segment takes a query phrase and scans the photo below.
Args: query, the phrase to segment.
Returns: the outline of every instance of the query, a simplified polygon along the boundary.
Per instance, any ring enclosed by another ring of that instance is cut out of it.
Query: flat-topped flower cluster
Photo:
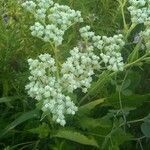
[[[93,45],[93,47],[98,49],[100,52],[100,56],[101,58],[108,70],[117,71],[123,71],[124,63],[123,64],[123,59],[121,55],[120,51],[123,47],[125,44],[124,40],[123,39],[123,34],[115,35],[112,37],[103,36],[95,35],[95,33],[91,31],[89,26],[86,26],[82,28],[81,27],[80,32],[81,36],[84,40],[92,45]]]
[[[133,23],[137,24],[146,22],[150,15],[150,0],[129,0],[129,2],[131,6],[128,7],[129,12],[130,11],[132,23]]]
[[[63,126],[66,124],[65,115],[69,114],[74,115],[78,109],[74,103],[69,95],[77,89],[81,89],[85,94],[91,86],[93,76],[97,72],[101,73],[104,68],[111,71],[123,71],[124,66],[123,59],[121,55],[121,50],[125,43],[122,35],[121,34],[111,37],[95,35],[95,33],[90,30],[90,26],[86,26],[81,28],[80,28],[79,32],[81,36],[81,41],[85,46],[80,45],[75,47],[70,51],[70,55],[62,65],[56,63],[60,60],[56,60],[49,54],[43,54],[39,55],[37,59],[28,59],[30,73],[29,82],[26,86],[29,95],[37,100],[41,104],[41,108],[44,113],[48,115],[52,114],[52,119],[56,122]],[[54,49],[55,48],[62,44],[64,34],[67,29],[75,23],[83,21],[80,11],[76,11],[67,6],[55,3],[51,0],[37,0],[33,1],[26,1],[21,5],[34,15],[36,21],[34,25],[30,27],[31,33],[32,35],[50,43]],[[96,54],[93,50],[96,50],[100,53]]]
[[[100,58],[96,55],[94,54],[94,50],[92,46],[90,46],[85,49],[81,49],[85,51],[86,52],[81,52],[81,50],[77,47],[70,51],[71,56],[68,58],[67,59],[65,63],[63,64],[62,65],[61,74],[62,72],[62,82],[64,86],[68,91],[68,92],[72,92],[76,89],[78,88],[82,88],[82,90],[85,94],[87,92],[88,88],[90,88],[92,80],[92,75],[94,75],[94,70],[100,70]]]
[[[55,3],[51,0],[36,0],[34,1],[30,0],[32,1],[27,1],[22,4],[22,5],[27,11],[31,12],[34,16],[36,21],[34,25],[30,27],[31,33],[34,36],[40,38],[46,42],[50,42],[54,43],[54,45],[58,46],[62,44],[63,38],[63,36],[66,30],[72,25],[78,22],[83,22],[83,18],[81,17],[81,13],[82,12],[73,10],[69,7],[64,5],[60,5],[57,3]]]
[[[39,58],[34,60],[32,59],[28,59],[28,61],[30,68],[29,68],[31,75],[29,78],[30,82],[27,86],[26,84],[26,89],[28,90],[28,94],[33,98],[34,98],[40,102],[42,103],[42,108],[43,112],[47,113],[47,114],[51,113],[52,115],[53,120],[60,124],[60,125],[64,126],[66,122],[65,119],[65,114],[70,114],[74,115],[77,110],[77,108],[73,102],[72,102],[70,97],[63,94],[63,88],[60,82],[56,77],[55,75],[57,70],[56,71],[55,60],[48,54],[42,54],[38,57]]]
[[[150,0],[129,0],[129,2],[131,6],[128,7],[129,12],[130,11],[132,23],[135,24],[139,24],[143,23],[145,27],[145,30],[140,32],[140,36],[144,39],[145,45],[147,49],[150,49]]]

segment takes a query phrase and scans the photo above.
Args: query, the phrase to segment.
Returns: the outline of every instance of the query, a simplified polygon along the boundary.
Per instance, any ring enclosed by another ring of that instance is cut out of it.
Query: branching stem
[[[56,69],[56,76],[58,80],[60,78],[59,69],[59,54],[58,56],[59,51],[57,47],[53,45],[54,44],[50,42],[50,44],[53,50],[56,63],[56,67],[57,71]]]
[[[60,76],[59,75],[59,54],[58,56],[59,50],[58,51],[57,47],[55,47],[54,52],[56,63],[56,65],[57,69],[56,74],[58,80]]]

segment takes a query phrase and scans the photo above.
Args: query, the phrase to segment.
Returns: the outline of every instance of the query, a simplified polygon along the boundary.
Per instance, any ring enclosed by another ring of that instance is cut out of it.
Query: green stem
[[[142,137],[130,139],[134,141],[136,141],[141,140],[147,137],[143,136]]]
[[[128,29],[128,27],[126,21],[124,12],[124,8],[126,4],[126,0],[124,0],[124,2],[121,1],[123,0],[118,0],[118,1],[120,5],[122,17],[125,31],[129,30]]]
[[[59,73],[59,54],[58,56],[59,51],[55,46],[54,52],[56,63],[56,64],[57,69],[56,74],[58,80],[60,78]]]
[[[54,45],[50,42],[50,44],[53,49],[55,59],[56,63],[56,67],[57,71],[56,69],[56,76],[58,80],[60,78],[59,71],[59,54],[58,56],[59,51],[56,46],[52,46]]]
[[[128,121],[127,124],[138,123],[136,122],[141,122],[145,119],[143,117],[142,119],[132,120],[133,121]]]
[[[125,19],[124,8],[125,7],[121,6],[121,10],[123,21],[125,31],[129,30],[128,29],[128,27]]]
[[[127,41],[127,39],[132,31],[136,26],[138,24],[132,24],[128,30],[127,30],[125,38]]]
[[[121,93],[123,86],[124,83],[127,77],[128,73],[127,71],[125,75],[125,76],[121,85],[121,89],[119,91],[119,101],[120,107],[124,121],[125,123],[126,121],[126,117],[124,113],[123,108],[121,97]],[[124,129],[125,131],[125,126]]]
[[[142,61],[146,58],[148,54],[146,54],[144,55],[138,59],[131,63],[127,64],[126,64],[124,68],[127,68],[132,66]]]
[[[136,26],[138,24],[132,24],[128,30],[128,28],[125,17],[124,8],[126,4],[126,2],[128,1],[124,0],[124,2],[123,2],[119,0],[119,3],[121,8],[121,12],[123,20],[124,27],[125,33],[126,34],[125,39],[127,39],[131,32]]]

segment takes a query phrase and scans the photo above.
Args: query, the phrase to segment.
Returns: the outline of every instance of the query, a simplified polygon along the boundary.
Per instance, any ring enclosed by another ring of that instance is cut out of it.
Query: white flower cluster
[[[146,2],[146,0],[129,0],[129,2],[131,5],[140,7],[145,6]]]
[[[146,22],[148,17],[150,17],[150,0],[129,0],[129,2],[131,6],[128,7],[129,12],[130,11],[132,23],[133,23],[137,24]]]
[[[125,44],[125,42],[123,40],[123,35],[121,34],[117,35],[115,35],[112,37],[102,36],[103,46],[103,51],[107,52],[108,51],[112,51],[119,52],[121,49]]]
[[[46,42],[50,42],[57,46],[61,45],[63,40],[63,36],[66,30],[72,25],[78,22],[82,22],[83,20],[82,16],[81,18],[81,13],[82,12],[73,10],[69,7],[64,5],[60,5],[57,3],[54,4],[53,0],[36,0],[35,2],[31,0],[32,1],[27,1],[22,4],[23,7],[27,10],[34,14],[36,21],[34,25],[30,28],[33,36],[40,38]]]
[[[98,35],[96,36],[94,32],[90,31],[90,27],[89,26],[85,26],[85,27],[80,28],[80,31],[79,29],[82,38],[86,40],[87,41],[92,42],[90,43],[94,45],[93,46],[100,50],[108,52],[106,51],[118,51],[124,46],[125,42],[123,40],[123,36],[122,34],[116,35],[115,35],[112,37],[102,36],[102,37]]]
[[[58,27],[53,24],[50,25],[47,25],[45,28],[45,37],[43,38],[45,42],[47,42],[51,40],[51,38],[54,42],[56,46],[61,45],[63,40],[64,31],[58,28],[56,28]]]
[[[90,26],[86,26],[79,29],[79,30],[81,37],[87,41],[91,39],[95,34],[95,33],[89,30],[91,29]]]
[[[122,71],[124,66],[123,60],[121,56],[120,50],[124,45],[123,37],[121,34],[110,37],[95,35],[95,33],[91,31],[89,26],[86,26],[80,29],[81,36],[84,40],[85,46],[77,47],[73,48],[70,52],[71,56],[67,58],[66,62],[64,62],[60,68],[55,64],[55,60],[48,54],[43,54],[39,55],[37,59],[29,59],[28,62],[30,67],[29,69],[31,74],[29,78],[30,83],[25,86],[27,90],[29,95],[39,101],[42,111],[46,114],[52,114],[53,120],[63,126],[66,124],[65,117],[66,114],[74,115],[78,109],[68,95],[78,88],[82,89],[82,92],[86,93],[88,89],[91,86],[92,78],[95,72],[101,69],[102,62],[108,70],[117,71]],[[67,6],[61,5],[55,3],[51,0],[37,0],[33,1],[31,0],[23,3],[22,6],[32,13],[33,13],[36,20],[34,25],[30,27],[31,33],[32,35],[57,46],[61,45],[63,40],[63,36],[65,32],[69,27],[75,23],[83,21],[80,11],[76,11]],[[100,56],[97,56],[94,52],[94,48],[101,52]]]
[[[38,9],[37,8],[35,15],[34,13],[35,18],[41,21],[42,22],[44,22],[46,18],[46,9],[42,8]]]
[[[23,3],[22,6],[22,7],[26,8],[27,11],[33,12],[34,11],[36,7],[36,3],[32,1],[27,1]]]
[[[129,0],[129,1],[131,5],[132,6],[128,7],[129,12],[130,11],[132,23],[139,24],[139,23],[143,23],[145,26],[145,30],[140,32],[140,35],[143,39],[145,43],[146,48],[149,49],[150,47],[150,0]]]
[[[51,7],[54,3],[53,0],[36,0],[38,7],[42,9],[47,9]]]
[[[29,0],[25,1],[23,4],[22,2],[22,7],[26,9],[28,11],[32,13],[38,12],[36,13],[41,14],[43,14],[41,15],[45,14],[47,9],[51,7],[54,3],[53,0]]]
[[[71,55],[63,65],[62,63],[62,70],[61,68],[62,77],[61,81],[64,87],[65,88],[69,91],[67,92],[74,92],[72,91],[78,88],[82,88],[82,90],[85,94],[87,91],[87,89],[91,86],[92,78],[93,73],[94,75],[94,70],[99,70],[100,68],[99,57],[94,54],[93,52],[93,48],[94,47],[90,46],[88,47],[87,47],[85,52],[81,52],[81,50],[77,47],[76,47],[72,50],[70,52]]]
[[[146,47],[149,51],[150,47],[150,27],[147,27],[145,30],[140,33],[140,34],[143,38],[145,42]]]
[[[35,36],[39,38],[43,38],[43,37],[45,30],[44,26],[40,23],[38,22],[37,22],[32,26],[30,28],[32,36]]]
[[[51,113],[54,121],[55,121],[61,125],[64,126],[66,123],[65,118],[65,114],[69,114],[74,115],[77,110],[77,108],[73,102],[72,102],[70,97],[63,94],[63,89],[61,85],[60,84],[59,80],[55,78],[56,69],[55,64],[55,60],[48,54],[43,54],[38,57],[38,59],[32,60],[34,59],[29,59],[28,62],[29,63],[31,76],[29,78],[30,82],[27,86],[26,84],[26,89],[28,90],[28,94],[33,98],[34,98],[40,102],[42,103],[42,108],[43,112],[47,113],[47,114]]]
[[[53,24],[48,25],[44,26],[40,23],[38,22],[37,22],[32,26],[30,28],[32,36],[35,36],[42,39],[46,42],[53,41],[55,44],[57,46],[61,44],[63,40],[62,36],[63,36],[64,33],[65,32],[57,28],[58,27]]]
[[[114,51],[110,52],[106,52],[106,54],[101,53],[100,55],[108,70],[113,71],[123,71],[124,67],[123,59],[121,55],[121,53],[113,52]]]
[[[68,29],[73,23],[79,22],[83,22],[83,18],[81,16],[81,12],[79,11],[77,11],[70,9],[70,7],[64,5],[60,5],[57,3],[50,9],[50,13],[48,17],[51,22],[56,25],[60,27],[59,28],[63,30],[64,31]]]
[[[123,59],[120,52],[121,48],[125,45],[125,42],[123,40],[123,36],[122,34],[116,35],[112,36],[114,37],[101,36],[97,35],[97,37],[94,32],[90,31],[90,27],[88,26],[84,26],[86,27],[80,28],[79,33],[80,31],[81,36],[86,42],[90,42],[93,46],[94,47],[100,50],[101,52],[100,56],[101,56],[103,62],[104,62],[107,69],[114,71],[122,71],[124,66]]]

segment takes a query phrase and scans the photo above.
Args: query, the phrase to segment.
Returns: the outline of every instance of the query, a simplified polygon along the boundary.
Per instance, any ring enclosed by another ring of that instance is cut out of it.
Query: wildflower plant
[[[1,108],[0,127],[0,148],[9,149],[61,149],[71,150],[78,149],[94,149],[110,150],[137,149],[146,150],[150,149],[150,119],[149,108],[150,90],[149,86],[150,82],[149,77],[150,72],[149,68],[150,60],[150,0],[118,0],[114,1],[102,0],[68,0],[57,1],[53,0],[25,0],[21,1],[11,0],[0,0],[0,14],[2,14],[0,20],[0,79],[0,104]],[[19,124],[24,124],[17,128]],[[39,139],[36,135],[34,134],[39,134]]]
[[[31,76],[29,77],[30,83],[26,87],[29,95],[39,101],[42,101],[42,110],[48,114],[52,113],[52,119],[63,126],[66,124],[65,118],[64,114],[70,114],[74,115],[77,110],[77,108],[73,102],[72,102],[70,97],[63,94],[63,90],[65,86],[63,81],[67,75],[65,73],[63,79],[60,78],[58,67],[58,60],[54,60],[49,54],[44,54],[39,56],[39,60],[35,60],[29,59],[28,61],[30,66]],[[83,20],[79,11],[72,10],[68,6],[60,5],[56,3],[54,4],[53,0],[41,1],[40,0],[35,2],[31,1],[26,1],[21,5],[28,11],[34,14],[36,21],[34,25],[30,27],[31,33],[32,35],[41,39],[46,42],[49,42],[54,47],[54,51],[56,51],[56,47],[62,44],[64,32],[72,25],[78,22],[82,22]],[[78,88],[73,85],[69,85],[75,87],[72,91],[76,88]],[[61,72],[65,71],[65,66]],[[71,81],[71,84],[73,84],[75,81]]]
[[[58,48],[63,42],[64,35],[66,30],[73,25],[77,23],[84,22],[80,11],[76,11],[72,9],[68,6],[55,3],[51,0],[37,0],[33,1],[27,1],[22,4],[25,9],[34,15],[35,20],[35,24],[30,27],[31,32],[32,36],[38,37],[45,42],[49,42],[54,52],[55,58],[54,58],[49,54],[43,54],[39,55],[37,59],[28,59],[28,61],[30,68],[29,68],[31,76],[29,77],[30,83],[26,85],[26,89],[31,97],[36,99],[41,105],[41,108],[45,115],[52,115],[52,119],[56,122],[63,126],[66,124],[65,114],[75,115],[78,108],[69,95],[71,93],[73,94],[76,89],[81,89],[83,93],[87,93],[90,87],[95,73],[101,73],[105,70],[114,71],[114,72],[123,71],[125,66],[121,52],[125,44],[125,38],[123,34],[118,34],[111,37],[97,35],[92,31],[90,26],[84,26],[79,29],[81,40],[85,45],[85,47],[81,46],[76,46],[70,51],[70,55],[65,62],[60,65],[58,58]],[[149,28],[148,30],[149,22],[149,1],[135,1],[129,0],[131,6],[127,7],[131,14],[131,19],[133,24],[143,23],[146,24],[146,30],[140,33],[144,38],[148,49],[149,43]],[[99,53],[95,53],[96,50]]]

